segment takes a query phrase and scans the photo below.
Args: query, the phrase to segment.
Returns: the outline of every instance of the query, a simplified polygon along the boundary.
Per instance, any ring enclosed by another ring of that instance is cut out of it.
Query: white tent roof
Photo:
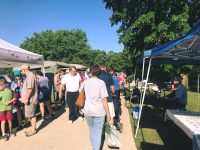
[[[0,40],[0,68],[4,68],[13,67],[21,66],[23,64],[39,64],[43,65],[43,56],[35,53],[31,52],[28,51],[13,45],[1,39]]]
[[[45,67],[45,68],[49,67],[58,66],[67,67],[71,66],[67,64],[66,63],[54,61],[44,61],[44,65],[34,64],[29,64],[30,68],[31,69],[35,69]],[[20,67],[14,67],[13,70],[16,71],[14,70],[19,70]]]

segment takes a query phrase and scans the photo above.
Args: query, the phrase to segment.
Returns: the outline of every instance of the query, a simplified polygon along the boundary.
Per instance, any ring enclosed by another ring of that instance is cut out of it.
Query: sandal
[[[2,136],[3,141],[8,141],[8,136],[6,134]]]
[[[36,129],[35,131],[29,130],[27,131],[25,131],[25,135],[28,137],[33,136],[35,133],[36,135]]]

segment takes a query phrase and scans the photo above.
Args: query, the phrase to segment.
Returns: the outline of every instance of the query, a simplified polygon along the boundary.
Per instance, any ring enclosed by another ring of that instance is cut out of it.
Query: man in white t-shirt
[[[69,123],[71,123],[76,120],[79,113],[77,110],[76,106],[75,104],[79,94],[79,89],[81,82],[81,78],[79,74],[78,74],[75,66],[71,66],[69,69],[69,73],[65,75],[61,81],[61,84],[59,92],[59,98],[63,97],[62,96],[62,92],[63,86],[65,86],[67,93],[67,98],[66,96],[68,107],[69,105]]]

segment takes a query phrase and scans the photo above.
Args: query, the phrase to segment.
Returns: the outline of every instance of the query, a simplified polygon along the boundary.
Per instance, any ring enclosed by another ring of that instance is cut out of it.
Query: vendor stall
[[[148,68],[146,78],[145,87],[142,93],[140,106],[139,117],[136,130],[135,137],[137,137],[137,133],[139,128],[140,120],[142,114],[142,110],[146,92],[149,76],[152,61],[153,62],[167,63],[167,62],[171,64],[175,63],[190,64],[195,64],[199,65],[200,63],[200,20],[188,33],[181,37],[171,41],[164,44],[151,49],[144,52],[143,63],[143,67],[142,80],[143,78],[144,68],[145,64],[145,60],[148,60]],[[199,109],[200,103],[198,98],[197,106],[199,111]],[[198,88],[198,92],[199,94],[199,90]]]

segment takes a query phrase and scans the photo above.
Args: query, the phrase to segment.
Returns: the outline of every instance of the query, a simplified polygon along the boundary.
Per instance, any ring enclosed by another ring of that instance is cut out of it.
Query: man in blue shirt
[[[115,72],[112,73],[113,78],[115,91],[116,97],[119,101],[120,99],[120,82],[118,78],[117,77],[117,73]]]
[[[101,65],[99,66],[100,68],[100,73],[98,77],[100,79],[104,81],[106,85],[106,87],[108,94],[107,100],[109,108],[109,110],[111,118],[110,123],[113,124],[114,124],[115,110],[113,103],[113,99],[112,96],[115,96],[115,92],[114,83],[112,76],[107,72],[107,67],[105,65]]]
[[[174,79],[174,85],[176,86],[176,90],[175,90],[174,94],[170,94],[174,96],[172,97],[170,97],[166,99],[164,99],[163,104],[163,106],[164,110],[169,109],[185,109],[185,108],[187,104],[187,92],[185,87],[182,83],[182,78],[177,78],[179,79]]]
[[[107,67],[104,65],[100,65],[99,68],[100,66],[100,70],[101,70],[99,75],[98,78],[104,81],[106,85],[107,91],[109,96],[107,97],[107,101],[110,102],[112,102],[112,95],[115,95],[115,91],[113,78],[112,77],[107,71]]]

